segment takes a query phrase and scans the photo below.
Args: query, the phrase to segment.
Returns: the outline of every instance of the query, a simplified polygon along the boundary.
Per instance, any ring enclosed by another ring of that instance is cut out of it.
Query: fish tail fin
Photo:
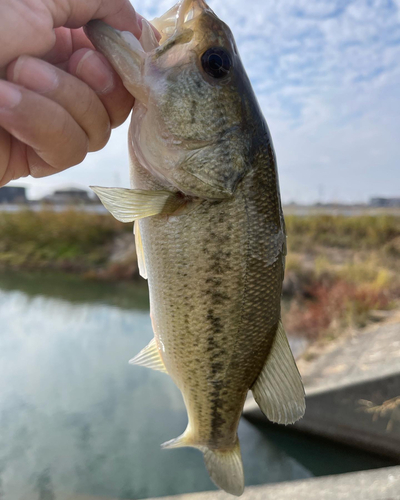
[[[244,476],[239,440],[236,436],[236,441],[233,447],[228,449],[211,449],[202,445],[196,444],[191,435],[189,427],[182,435],[161,445],[163,449],[170,449],[182,447],[194,447],[202,451],[204,455],[205,465],[212,481],[219,487],[232,495],[239,496],[244,492]]]
[[[219,487],[229,493],[236,496],[242,495],[244,488],[244,475],[239,441],[237,437],[236,442],[233,448],[225,450],[213,450],[205,447],[201,447],[204,454],[204,459],[207,470],[213,482]]]

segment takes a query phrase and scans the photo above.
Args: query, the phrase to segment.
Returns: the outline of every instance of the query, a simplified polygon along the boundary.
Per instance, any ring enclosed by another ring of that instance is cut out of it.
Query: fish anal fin
[[[193,447],[197,448],[197,445],[192,442],[189,436],[187,431],[186,430],[183,434],[176,438],[170,440],[162,444],[161,447],[163,449],[171,449],[183,447]]]
[[[129,361],[129,363],[145,367],[163,372],[168,373],[162,359],[156,343],[155,338],[153,338],[148,345],[139,352],[134,358]]]
[[[144,218],[160,214],[172,214],[181,207],[185,203],[184,199],[175,193],[163,190],[151,191],[127,189],[123,188],[114,188],[96,187],[92,186],[91,188],[97,195],[107,210],[118,220],[122,222],[132,222]]]
[[[303,416],[305,411],[305,397],[303,384],[287,339],[281,320],[280,319],[273,345],[265,364],[259,376],[251,388],[254,398],[262,411],[270,421],[282,424],[290,424],[295,422]]]
[[[146,266],[143,246],[142,241],[140,230],[139,221],[134,221],[135,246],[136,250],[137,258],[139,273],[142,278],[147,279],[147,271]]]

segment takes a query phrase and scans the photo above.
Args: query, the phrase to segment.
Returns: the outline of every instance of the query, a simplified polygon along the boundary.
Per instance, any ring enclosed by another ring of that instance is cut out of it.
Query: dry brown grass
[[[388,422],[386,427],[386,431],[389,432],[393,429],[394,423],[395,421],[400,422],[400,396],[398,396],[385,401],[380,405],[375,404],[371,401],[367,400],[359,400],[358,402],[360,405],[360,410],[373,415],[373,421],[376,422],[380,418],[388,418]]]
[[[108,260],[110,243],[116,235],[126,230],[131,230],[108,215],[99,215],[81,212],[71,209],[60,213],[47,209],[37,212],[26,210],[14,213],[8,213],[0,212],[0,267],[19,269],[42,269],[47,268],[82,272],[93,267],[104,265]]]
[[[318,215],[306,217],[287,216],[287,224],[289,251],[284,288],[284,292],[291,301],[290,307],[285,311],[284,319],[287,330],[293,334],[304,335],[312,339],[338,335],[350,327],[364,326],[370,319],[371,311],[390,309],[395,301],[400,298],[400,217],[388,216],[335,217]]]

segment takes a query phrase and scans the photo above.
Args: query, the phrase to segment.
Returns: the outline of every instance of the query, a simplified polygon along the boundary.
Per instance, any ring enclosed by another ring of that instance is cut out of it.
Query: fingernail
[[[3,80],[0,80],[0,111],[9,110],[15,107],[20,103],[22,96],[19,90],[13,85]]]
[[[56,89],[59,83],[59,81],[56,70],[50,64],[43,61],[26,56],[20,56],[15,64],[12,77],[13,81],[31,90],[41,93],[45,93],[50,92]]]
[[[91,50],[88,50],[79,63],[76,70],[76,75],[86,83],[99,94],[103,94],[111,91],[114,87],[114,78],[112,70],[99,54]]]

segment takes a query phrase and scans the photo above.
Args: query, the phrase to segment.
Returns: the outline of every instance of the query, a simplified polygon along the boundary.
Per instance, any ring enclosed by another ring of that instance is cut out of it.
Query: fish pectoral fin
[[[153,338],[146,347],[141,350],[136,356],[129,361],[130,364],[133,364],[146,367],[166,373],[168,373],[162,359],[156,343],[155,338]]]
[[[273,345],[266,362],[258,378],[251,388],[254,398],[262,411],[272,422],[287,424],[293,423],[303,416],[305,411],[305,396],[303,384],[287,339],[281,320],[278,325],[277,332]]]
[[[139,222],[135,220],[134,224],[135,246],[136,250],[137,258],[139,273],[142,278],[147,279],[147,271],[146,266],[143,246],[140,231]]]
[[[122,222],[132,222],[144,218],[160,214],[172,214],[177,210],[185,203],[183,198],[172,192],[163,190],[152,191],[125,189],[127,188],[109,188],[92,186],[91,188],[97,195],[107,210],[118,220]]]

